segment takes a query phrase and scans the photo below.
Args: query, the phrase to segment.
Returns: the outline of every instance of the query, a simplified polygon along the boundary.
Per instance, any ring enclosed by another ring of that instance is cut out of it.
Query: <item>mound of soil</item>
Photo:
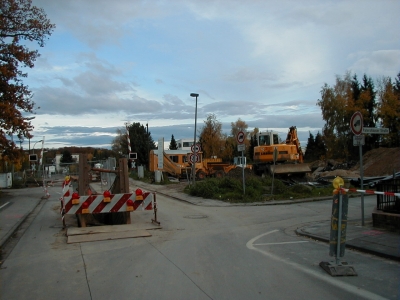
[[[378,148],[367,152],[363,156],[363,163],[364,175],[365,177],[388,176],[400,171],[400,148]],[[334,162],[331,160],[327,162],[320,161],[314,162],[310,165],[313,170],[318,169],[313,174],[313,178],[322,177],[334,176],[349,177],[353,177],[355,178],[360,176],[360,164],[358,160],[351,168],[341,167],[344,165],[339,163],[335,166]],[[326,170],[328,166],[333,166],[331,170]]]
[[[400,148],[378,148],[372,150],[368,152],[363,155],[363,162],[364,176],[372,177],[375,176],[382,176],[391,175],[395,172],[400,172]],[[352,170],[359,170],[360,166],[358,162],[357,165],[352,168]]]

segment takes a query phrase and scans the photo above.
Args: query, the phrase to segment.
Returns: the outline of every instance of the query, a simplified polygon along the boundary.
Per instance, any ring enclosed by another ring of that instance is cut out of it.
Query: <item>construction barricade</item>
[[[63,190],[61,199],[61,211],[64,228],[65,226],[65,215],[70,215],[74,214],[80,217],[89,214],[123,213],[128,213],[128,218],[127,223],[130,224],[130,212],[139,211],[154,211],[154,217],[153,222],[160,224],[157,220],[157,206],[155,193],[144,192],[140,189],[136,189],[135,193],[112,194],[107,190],[102,194],[96,194],[81,196],[76,192],[72,192],[70,182],[65,182],[65,186],[63,183]],[[86,227],[85,223],[81,222],[81,226]]]

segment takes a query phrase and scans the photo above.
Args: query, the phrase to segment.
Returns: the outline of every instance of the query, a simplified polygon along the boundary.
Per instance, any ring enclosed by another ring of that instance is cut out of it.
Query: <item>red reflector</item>
[[[79,194],[76,192],[75,191],[72,195],[72,199],[79,199]]]
[[[143,194],[143,191],[140,189],[136,189],[135,194],[136,192],[137,197],[138,196]]]
[[[87,202],[83,202],[85,203],[82,203],[82,209],[86,209],[89,208],[89,204]]]
[[[128,201],[127,199],[126,205],[129,206],[133,206],[134,205],[133,201],[129,199]]]
[[[110,197],[111,194],[109,190],[105,190],[107,191],[104,191],[103,196],[106,197]]]

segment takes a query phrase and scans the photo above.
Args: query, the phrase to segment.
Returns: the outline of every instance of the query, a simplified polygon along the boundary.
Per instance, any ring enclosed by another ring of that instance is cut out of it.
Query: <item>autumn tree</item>
[[[30,50],[26,45],[27,43],[37,42],[40,47],[43,47],[46,39],[50,36],[55,27],[47,17],[43,9],[33,6],[31,0],[0,0],[0,113],[0,153],[11,158],[19,157],[21,153],[16,147],[15,143],[7,137],[16,134],[21,141],[25,137],[31,138],[30,132],[33,128],[30,119],[25,115],[33,112],[35,104],[32,100],[33,95],[29,88],[24,84],[22,79],[27,77],[26,68],[33,68],[36,60],[39,56],[38,50]]]
[[[221,157],[223,150],[223,145],[225,138],[222,132],[222,123],[218,121],[214,114],[209,114],[206,121],[204,121],[204,125],[200,134],[199,140],[202,148],[204,158],[209,158],[213,156]]]
[[[176,150],[178,149],[176,141],[174,137],[174,134],[173,136],[172,134],[171,139],[169,146],[169,150]]]
[[[389,128],[389,134],[382,136],[382,145],[389,147],[400,147],[400,72],[395,79],[394,84],[389,77],[385,77],[380,80],[379,85],[380,85],[378,93],[378,116],[380,121],[380,125],[385,128]]]
[[[116,131],[116,135],[111,144],[111,149],[115,156],[117,160],[118,159],[122,157],[127,157],[128,151],[128,146],[126,133],[126,129],[118,128]],[[94,155],[95,154],[94,156],[98,158],[98,155],[95,151]]]
[[[327,147],[327,153],[328,157],[336,158],[344,156],[348,157],[349,153],[348,144],[347,142],[350,134],[349,117],[350,114],[348,110],[350,107],[354,107],[351,78],[350,73],[346,73],[344,77],[336,76],[336,82],[334,86],[330,87],[325,83],[321,91],[321,98],[316,104],[321,107],[322,117],[325,122],[323,129],[324,140]]]

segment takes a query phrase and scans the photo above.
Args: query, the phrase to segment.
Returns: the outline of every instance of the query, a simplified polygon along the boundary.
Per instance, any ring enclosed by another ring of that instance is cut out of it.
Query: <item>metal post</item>
[[[338,221],[338,225],[337,223],[338,229],[337,245],[336,258],[336,264],[339,265],[340,250],[341,242],[341,232],[342,214],[342,192],[340,188],[339,193],[339,204]]]
[[[192,173],[193,187],[195,184],[195,173],[196,157],[197,159],[196,152],[197,149],[196,144],[196,140],[197,122],[197,98],[199,95],[200,94],[192,93],[190,95],[191,97],[195,97],[196,101],[195,106],[195,118],[194,135],[194,141],[193,145],[194,149],[194,161],[192,164]]]
[[[361,187],[362,191],[364,189],[363,182],[363,165],[362,150],[362,146],[360,142],[359,147],[360,165],[360,175]],[[362,226],[365,226],[364,215],[364,193],[361,193],[361,212]]]
[[[242,151],[242,175],[243,181],[242,179],[243,183],[243,193],[245,196],[245,183],[244,168],[244,151]]]

